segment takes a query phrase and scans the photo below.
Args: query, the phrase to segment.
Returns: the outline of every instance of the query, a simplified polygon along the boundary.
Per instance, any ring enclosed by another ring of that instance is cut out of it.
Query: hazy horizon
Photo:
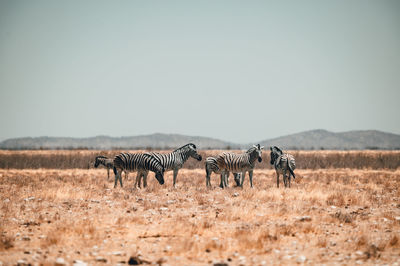
[[[316,129],[312,130],[308,130],[300,132],[296,132],[285,135],[282,135],[268,138],[256,139],[245,142],[239,142],[231,141],[223,139],[216,138],[212,136],[190,135],[181,134],[177,133],[167,133],[157,132],[146,134],[123,136],[100,135],[85,137],[79,137],[57,136],[42,136],[30,137],[32,136],[21,137],[15,138],[15,139],[22,138],[40,138],[44,137],[55,138],[75,138],[80,139],[100,137],[121,138],[125,137],[129,137],[146,136],[158,134],[175,135],[181,135],[191,137],[202,137],[214,139],[222,141],[225,141],[240,145],[245,144],[257,143],[261,141],[269,140],[292,135],[297,135],[295,134],[301,133],[321,130],[323,131],[327,131],[333,133],[345,133],[359,131],[375,131],[396,135],[400,135],[400,134],[395,134],[395,133],[376,130],[370,129],[372,130],[364,130],[344,131],[336,132],[323,129]],[[6,139],[1,140],[0,138],[0,142],[10,139],[14,139],[14,138],[10,138]]]
[[[358,130],[377,130],[400,135],[400,123],[396,122],[400,113],[400,1],[264,1],[204,1],[198,2],[176,1],[161,2],[145,1],[64,1],[3,1],[0,6],[0,141],[11,138],[48,136],[53,137],[133,136],[160,133],[210,137],[237,143],[245,143],[317,129],[339,132]]]

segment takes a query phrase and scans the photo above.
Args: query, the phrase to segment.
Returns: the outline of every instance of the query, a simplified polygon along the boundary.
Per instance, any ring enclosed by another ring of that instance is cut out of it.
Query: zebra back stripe
[[[258,156],[258,152],[256,148],[252,146],[247,152],[240,154],[229,153],[225,152],[221,154],[217,157],[217,163],[219,168],[221,169],[225,169],[232,172],[240,172],[244,170],[244,168],[254,168],[254,163]]]
[[[291,170],[295,170],[296,168],[295,160],[293,156],[291,154],[285,153],[281,155],[280,155],[276,161],[275,166],[275,168],[282,171],[283,169],[287,169],[288,165],[291,169]]]
[[[130,171],[147,170],[149,170],[155,172],[162,172],[164,171],[164,167],[162,166],[158,160],[151,155],[146,153],[137,154],[127,153],[121,153],[114,158],[114,166],[117,168]]]
[[[150,154],[158,159],[161,164],[162,164],[166,171],[169,170],[174,170],[174,169],[182,167],[184,163],[188,160],[190,156],[194,156],[200,159],[201,161],[201,156],[197,154],[196,147],[193,143],[189,143],[177,149],[170,153],[162,154],[163,153],[152,152],[148,154]]]

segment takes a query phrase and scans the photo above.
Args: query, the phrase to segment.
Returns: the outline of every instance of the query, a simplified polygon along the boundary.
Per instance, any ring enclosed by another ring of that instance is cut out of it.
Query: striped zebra
[[[164,154],[159,153],[155,152],[150,152],[151,155],[158,159],[162,166],[164,167],[165,171],[173,171],[173,188],[176,184],[176,180],[179,169],[181,169],[186,161],[191,157],[200,161],[202,160],[202,156],[197,153],[196,145],[192,143],[189,143],[177,149],[170,153]],[[147,183],[146,178],[147,180],[147,172],[143,177],[143,184]],[[140,176],[138,181],[137,179],[135,183],[140,183]]]
[[[294,171],[296,167],[295,164],[295,160],[293,156],[289,154],[283,152],[282,150],[275,146],[272,147],[270,147],[271,152],[270,155],[271,157],[270,164],[274,166],[277,176],[277,186],[279,189],[279,175],[282,174],[285,187],[289,186],[290,189],[291,176],[291,174],[295,180],[295,175],[293,171]],[[288,176],[287,177],[287,172],[289,172]]]
[[[243,187],[243,184],[246,172],[249,172],[250,186],[253,187],[253,183],[252,181],[254,168],[256,159],[260,162],[262,161],[262,150],[264,147],[260,147],[260,144],[257,144],[244,153],[240,154],[229,153],[225,152],[217,156],[217,163],[219,168],[224,172],[225,178],[225,183],[228,178],[230,172],[237,173],[241,173],[240,187]]]
[[[226,179],[224,177],[225,173],[221,171],[219,167],[218,168],[217,159],[214,157],[208,157],[205,162],[206,176],[206,185],[207,187],[211,187],[210,176],[213,172],[217,174],[220,174],[220,183],[219,187],[224,188],[224,187],[228,187],[228,180],[224,180]],[[236,184],[236,186],[240,186],[240,173],[234,173],[234,177]]]
[[[107,169],[107,173],[108,179],[109,181],[109,172],[111,168],[112,170],[114,166],[113,161],[113,159],[105,157],[106,156],[98,156],[95,158],[95,162],[94,167],[96,168],[100,165],[102,165],[106,167]]]
[[[106,167],[107,169],[107,173],[108,179],[109,181],[109,175],[110,169],[113,169],[114,163],[113,164],[113,159],[103,156],[98,156],[95,158],[95,162],[94,167],[96,168],[100,165],[102,165]],[[129,172],[125,171],[125,179],[129,178],[128,177],[128,173]]]
[[[121,173],[123,170],[128,171],[138,171],[136,179],[149,171],[155,172],[155,176],[158,181],[161,185],[164,184],[164,168],[161,164],[155,157],[148,153],[138,153],[134,154],[130,153],[121,153],[115,157],[113,161],[114,165],[115,182],[114,187],[115,188],[119,179],[121,187],[123,186],[122,183]]]

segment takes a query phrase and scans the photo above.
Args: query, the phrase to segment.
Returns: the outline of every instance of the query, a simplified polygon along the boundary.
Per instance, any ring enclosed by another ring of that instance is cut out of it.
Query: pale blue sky
[[[0,1],[0,139],[29,136],[52,136],[85,137],[100,135],[125,136],[156,133],[175,133],[213,137],[236,142],[249,142],[319,128],[335,131],[374,129],[400,134],[400,1],[175,1]]]

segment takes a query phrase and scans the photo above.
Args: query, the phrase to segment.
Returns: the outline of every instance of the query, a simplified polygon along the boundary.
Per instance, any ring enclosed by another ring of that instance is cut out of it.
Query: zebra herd
[[[124,170],[126,178],[129,172],[137,172],[134,188],[141,187],[141,182],[143,179],[143,187],[147,187],[147,176],[149,171],[155,172],[155,177],[160,184],[164,185],[164,171],[173,171],[173,187],[176,187],[176,179],[179,171],[187,160],[191,157],[201,162],[202,157],[198,152],[195,144],[189,143],[169,153],[165,154],[155,152],[135,153],[121,153],[112,159],[104,156],[96,156],[94,165],[96,168],[100,165],[104,165],[107,169],[108,178],[109,180],[109,171],[112,167],[115,177],[114,188],[117,187],[118,181],[123,186],[121,174]],[[229,172],[233,173],[236,186],[243,187],[243,183],[247,171],[249,176],[250,186],[253,187],[253,172],[256,160],[262,163],[262,152],[264,147],[257,144],[252,147],[243,153],[222,152],[215,157],[209,157],[205,159],[206,181],[206,186],[211,187],[210,177],[213,172],[220,175],[220,187],[224,188],[228,187]],[[282,173],[285,187],[290,187],[291,176],[295,177],[295,160],[293,156],[284,152],[279,148],[275,146],[270,147],[270,164],[274,166],[277,176],[277,187],[279,187],[279,177]]]

